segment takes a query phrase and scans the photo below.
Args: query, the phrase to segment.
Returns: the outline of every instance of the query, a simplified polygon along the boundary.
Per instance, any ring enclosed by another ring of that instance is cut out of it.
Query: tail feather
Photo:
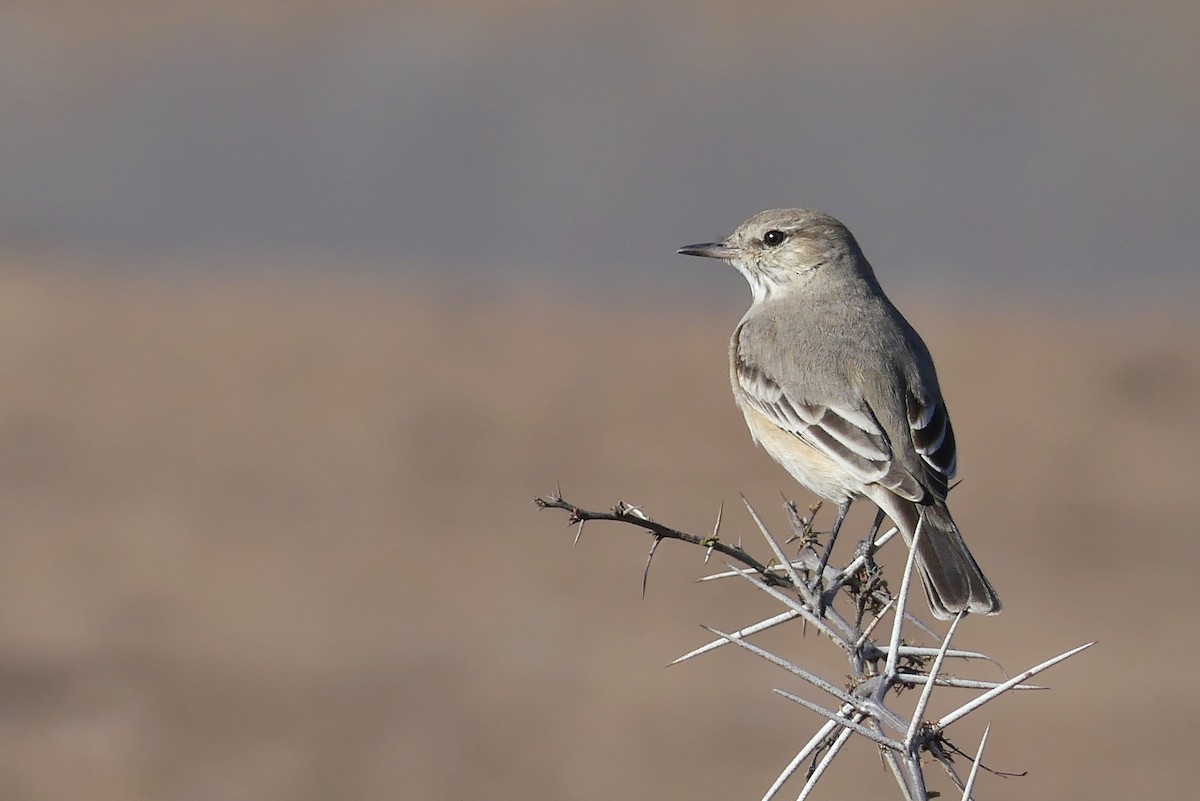
[[[874,499],[895,523],[910,547],[919,526],[921,533],[917,548],[917,565],[933,614],[940,619],[951,619],[960,611],[989,615],[1001,612],[1001,603],[994,589],[978,565],[944,504],[919,505],[889,493]]]

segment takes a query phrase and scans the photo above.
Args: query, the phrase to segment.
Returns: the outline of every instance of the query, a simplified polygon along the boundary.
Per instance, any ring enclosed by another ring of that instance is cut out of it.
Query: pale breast
[[[840,503],[861,494],[862,488],[841,468],[831,459],[793,434],[778,427],[765,416],[742,401],[737,371],[739,335],[750,314],[738,324],[731,338],[729,352],[731,388],[753,438],[769,455],[800,483],[824,499]]]
[[[863,488],[834,461],[793,434],[781,429],[762,414],[738,400],[753,439],[800,483],[824,499],[840,503],[861,494]]]

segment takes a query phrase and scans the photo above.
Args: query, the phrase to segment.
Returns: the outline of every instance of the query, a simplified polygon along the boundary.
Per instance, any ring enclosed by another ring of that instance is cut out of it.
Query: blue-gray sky
[[[665,283],[679,279],[675,246],[721,235],[759,209],[782,205],[817,206],[845,219],[879,270],[895,280],[1052,291],[1077,282],[1092,292],[1195,282],[1200,244],[1200,14],[1190,2],[811,3],[465,3],[392,5],[369,2],[111,3],[102,15],[81,2],[45,4],[23,0],[0,8],[0,247],[55,247],[163,264],[266,252],[312,264],[374,263],[404,276],[487,274],[494,279]]]

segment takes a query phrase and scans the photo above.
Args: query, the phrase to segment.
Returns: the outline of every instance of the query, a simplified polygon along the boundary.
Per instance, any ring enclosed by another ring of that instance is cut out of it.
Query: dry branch
[[[829,555],[813,525],[817,507],[805,519],[791,502],[785,502],[793,535],[784,545],[799,541],[799,551],[790,558],[747,500],[746,506],[773,556],[764,563],[739,544],[733,545],[720,540],[721,513],[711,536],[699,536],[655,522],[638,507],[620,501],[607,513],[588,510],[566,501],[558,490],[554,495],[533,500],[538,507],[565,510],[580,533],[588,521],[610,521],[633,525],[651,534],[652,544],[646,566],[647,574],[658,543],[667,538],[706,548],[706,560],[714,551],[741,565],[701,579],[706,581],[740,577],[781,604],[782,612],[728,634],[710,628],[716,639],[676,659],[672,665],[732,644],[774,664],[840,702],[836,711],[782,689],[776,693],[825,717],[828,722],[796,753],[762,798],[771,800],[806,761],[810,761],[799,798],[806,799],[852,735],[862,736],[878,746],[905,800],[924,801],[930,797],[921,756],[928,754],[941,764],[967,801],[980,769],[993,774],[981,762],[986,733],[976,752],[967,781],[961,779],[951,762],[950,753],[964,754],[946,738],[946,728],[1008,691],[1043,689],[1025,681],[1093,645],[1086,643],[1001,682],[942,675],[946,659],[1000,664],[987,654],[951,648],[951,640],[966,614],[954,618],[944,639],[907,609],[913,583],[913,552],[908,550],[903,574],[894,597],[873,555],[897,533],[894,528],[879,535],[880,517],[847,565],[838,570],[826,564]],[[850,672],[843,687],[749,641],[751,636],[799,618],[838,645],[849,658]],[[937,721],[926,721],[923,715],[937,686],[985,690]],[[902,689],[922,687],[914,709],[907,714],[893,706]],[[877,642],[873,633],[889,613],[893,619],[885,642]],[[930,639],[932,644],[912,645],[910,628]],[[838,607],[848,604],[854,613],[847,617]]]

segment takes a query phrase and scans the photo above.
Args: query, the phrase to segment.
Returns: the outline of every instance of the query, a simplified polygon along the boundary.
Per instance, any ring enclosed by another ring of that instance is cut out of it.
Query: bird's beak
[[[677,250],[677,254],[728,260],[736,258],[740,253],[739,249],[731,246],[724,241],[696,244],[683,247]]]

